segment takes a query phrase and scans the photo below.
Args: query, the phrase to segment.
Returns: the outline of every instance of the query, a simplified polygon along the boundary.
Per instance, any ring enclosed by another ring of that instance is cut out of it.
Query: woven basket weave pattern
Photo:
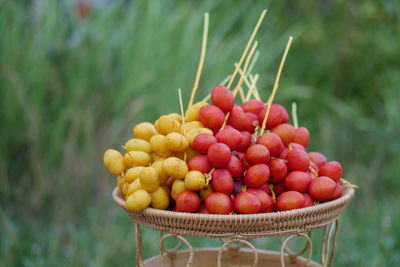
[[[225,237],[257,237],[280,236],[305,232],[325,225],[337,219],[354,195],[354,189],[345,187],[341,198],[314,206],[290,211],[245,215],[230,215],[198,214],[184,213],[147,208],[140,212],[132,212],[127,209],[122,195],[117,188],[114,189],[113,194],[114,201],[128,213],[134,222],[138,223],[145,227],[157,230],[183,235],[218,238]]]

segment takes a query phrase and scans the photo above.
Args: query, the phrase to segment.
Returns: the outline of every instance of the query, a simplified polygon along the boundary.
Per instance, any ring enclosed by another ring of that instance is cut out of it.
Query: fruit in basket
[[[225,168],[229,171],[233,178],[241,178],[243,174],[244,170],[241,162],[236,156],[231,155],[230,160],[227,167]]]
[[[334,192],[327,200],[329,201],[337,199],[341,197],[342,195],[342,185],[341,187],[340,183],[336,183],[336,187]]]
[[[333,181],[338,182],[342,176],[343,173],[342,168],[342,167],[339,162],[335,161],[331,161],[326,163],[319,169],[318,174],[320,176],[326,176],[332,179]]]
[[[244,112],[248,112],[250,113],[257,114],[264,108],[264,104],[262,101],[254,99],[250,99],[252,100],[248,100],[244,102],[243,102],[241,106]]]
[[[235,100],[233,95],[231,91],[227,88],[221,85],[218,85],[218,86],[214,88],[211,94],[211,100],[212,104],[220,108],[223,112],[227,113],[227,112],[231,111],[235,103]]]
[[[273,158],[275,159],[271,159],[269,163],[270,175],[269,181],[273,183],[277,183],[283,180],[286,176],[288,171],[287,166],[285,160],[277,158]]]
[[[151,197],[149,193],[142,189],[141,189],[139,190],[138,190],[129,196],[126,201],[126,205],[127,209],[128,209],[135,212],[140,211],[146,208],[150,205],[151,201]]]
[[[188,163],[187,163],[189,171],[196,170],[201,172],[202,173],[208,173],[210,172],[212,168],[210,164],[206,155],[197,155],[188,161]]]
[[[217,192],[216,192],[207,196],[205,200],[205,204],[208,212],[214,214],[229,214],[232,210],[232,202],[230,198],[225,194]]]
[[[304,150],[300,149],[294,149],[289,151],[287,157],[286,156],[287,164],[288,168],[293,171],[307,171],[310,165],[310,160],[308,155]]]
[[[189,171],[186,175],[184,180],[185,184],[185,187],[190,190],[195,191],[201,190],[204,187],[205,183],[205,178],[202,172],[194,170],[195,171]]]
[[[302,171],[291,171],[286,177],[284,181],[284,186],[290,190],[295,191],[302,193],[306,193],[312,180],[311,176],[307,173]]]
[[[245,172],[244,179],[244,183],[249,187],[256,188],[260,187],[268,181],[270,174],[269,167],[265,164],[257,164],[252,166]]]
[[[188,148],[189,144],[189,143],[185,136],[184,136],[179,133],[175,132],[172,132],[168,134],[165,139],[166,148],[171,151],[178,152],[184,151]]]
[[[295,131],[294,127],[291,125],[286,123],[284,124],[280,124],[276,126],[272,129],[272,132],[278,135],[282,141],[283,145],[286,147],[292,142],[294,137]]]
[[[105,165],[109,171],[113,174],[118,176],[122,174],[122,173],[126,168],[125,164],[124,163],[124,159],[122,155],[119,151],[113,149],[109,149],[105,151],[103,159]]]
[[[228,118],[227,124],[233,127],[238,130],[243,130],[243,129],[245,125],[245,116],[244,112],[240,106],[236,105],[235,105],[230,112],[230,114]]]
[[[129,184],[127,190],[126,194],[124,195],[128,195],[128,196],[141,189],[144,189],[141,184],[140,181],[140,179],[136,179],[136,180]]]
[[[226,144],[231,150],[236,150],[239,145],[241,144],[242,140],[242,134],[238,131],[235,129],[230,127],[226,127],[218,132],[215,136],[217,142]]]
[[[276,134],[271,132],[259,136],[256,142],[258,144],[264,145],[269,151],[272,157],[279,157],[280,153],[284,150],[284,146],[282,141],[280,137]]]
[[[229,195],[231,194],[233,190],[234,184],[232,176],[228,170],[224,169],[216,169],[212,174],[211,183],[210,183],[212,188],[214,192],[220,192]]]
[[[194,140],[193,142],[193,146],[196,151],[201,154],[207,154],[207,152],[210,146],[216,143],[217,143],[217,141],[213,135],[208,133],[202,133],[198,135],[197,135]]]
[[[298,127],[300,128],[295,129],[295,133],[293,138],[293,142],[301,145],[305,148],[308,146],[310,138],[310,134],[307,128],[303,127]]]
[[[268,117],[266,123],[266,129],[271,129],[280,124],[282,120],[282,112],[280,108],[276,106],[271,106]],[[258,114],[258,120],[260,125],[262,125],[267,111],[267,107],[264,107]]]
[[[181,192],[182,192],[188,189],[186,188],[185,183],[183,180],[177,179],[178,180],[174,180],[171,187],[171,199],[172,197],[175,201],[177,197]]]
[[[252,214],[260,212],[261,207],[261,203],[258,197],[254,194],[246,191],[246,192],[239,193],[234,199],[233,204],[233,208],[236,213],[245,214]]]
[[[164,187],[159,186],[156,190],[150,193],[151,199],[151,206],[156,209],[159,209],[164,210],[168,208],[169,204],[169,197]]]
[[[327,161],[326,157],[322,154],[318,152],[310,152],[308,153],[311,161],[312,162],[316,164],[318,168],[321,168]]]
[[[216,106],[212,105],[208,105],[200,108],[199,115],[199,120],[207,127],[211,129],[219,129],[222,125],[223,124],[225,119],[225,115],[223,111],[219,108]]]
[[[259,164],[266,164],[269,162],[270,158],[270,153],[268,149],[264,146],[259,144],[255,144],[255,145],[249,147],[246,152],[246,158],[248,162],[252,165]]]
[[[175,207],[176,211],[193,213],[199,210],[201,204],[201,200],[199,196],[194,192],[189,190],[182,191],[184,192],[179,193],[176,199],[176,205]]]
[[[231,155],[231,151],[229,147],[225,144],[221,143],[215,143],[209,147],[207,154],[207,157],[211,165],[216,168],[224,168],[228,166],[230,159]]]
[[[124,176],[124,178],[127,183],[131,183],[138,178],[139,178],[141,171],[146,168],[142,166],[136,166],[138,167],[134,167],[127,170]]]
[[[335,191],[336,189],[336,183],[330,178],[325,176],[321,176],[312,180],[309,187],[309,193],[311,197],[315,200],[321,201],[325,201],[329,199]]]
[[[214,192],[211,186],[211,185],[206,186],[208,187],[202,188],[203,189],[199,190],[199,194],[202,200],[205,201],[205,199],[206,199],[208,195],[212,194]]]
[[[125,147],[126,151],[142,151],[148,154],[152,153],[151,152],[151,146],[149,142],[145,140],[137,138],[132,138],[126,142]]]
[[[141,139],[148,141],[149,141],[152,136],[157,134],[157,132],[153,124],[152,124],[148,122],[144,122],[140,123],[134,127],[133,132],[135,137]]]
[[[302,207],[309,207],[314,206],[314,202],[310,195],[306,193],[303,193],[303,196],[305,201],[304,202],[304,206]]]
[[[188,168],[186,163],[185,161],[175,157],[169,157],[163,161],[163,169],[168,176],[180,179],[184,179],[187,172],[188,172]]]
[[[246,191],[255,195],[256,195],[259,200],[261,205],[260,208],[260,213],[268,212],[272,212],[275,211],[275,207],[273,199],[264,191],[260,189],[255,189],[251,188]]]
[[[300,193],[296,191],[288,191],[283,193],[278,197],[278,198],[276,202],[276,206],[279,211],[284,211],[302,208],[304,205],[305,200],[303,195]]]

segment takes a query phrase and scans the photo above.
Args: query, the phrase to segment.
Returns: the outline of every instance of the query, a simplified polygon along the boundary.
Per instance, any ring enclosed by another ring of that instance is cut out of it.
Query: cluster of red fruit
[[[203,106],[199,112],[199,119],[205,126],[213,131],[214,135],[206,133],[199,134],[193,141],[193,147],[200,154],[192,158],[188,163],[189,170],[196,170],[209,175],[211,188],[204,204],[196,193],[188,190],[180,193],[176,200],[175,211],[221,214],[228,214],[232,212],[243,214],[248,214],[289,210],[312,206],[321,201],[329,201],[339,198],[342,194],[342,189],[339,182],[342,175],[342,168],[339,162],[333,161],[327,162],[326,158],[319,152],[306,152],[310,137],[309,131],[304,127],[296,128],[292,125],[287,123],[289,118],[287,110],[279,104],[271,104],[265,127],[268,132],[257,135],[259,127],[263,122],[267,112],[267,106],[261,101],[252,99],[245,102],[240,106],[235,104],[234,96],[228,88],[222,86],[218,86],[212,91],[211,98],[212,105]]]

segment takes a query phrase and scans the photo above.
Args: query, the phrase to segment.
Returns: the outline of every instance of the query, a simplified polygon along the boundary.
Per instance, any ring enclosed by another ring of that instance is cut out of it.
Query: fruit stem
[[[208,186],[210,181],[211,181],[212,174],[215,170],[215,167],[213,167],[211,171],[209,173],[205,174],[206,181],[205,182],[204,188],[208,188],[206,187]]]
[[[273,184],[269,184],[269,188],[271,193],[271,196],[275,204],[276,200],[276,196],[275,193],[273,189]]]
[[[247,69],[249,62],[259,42],[255,41],[251,50],[247,58],[243,69],[243,73],[245,73]],[[244,75],[241,75],[241,76],[237,85],[234,91],[233,92],[233,97],[235,97],[238,91],[242,84]],[[230,114],[230,112],[228,112],[225,117],[224,123],[220,129],[221,130],[225,128],[226,124]],[[238,67],[240,68],[239,64]]]
[[[190,101],[189,99],[188,107],[190,107],[193,103],[196,91],[197,91],[198,86],[204,62],[206,52],[207,40],[208,33],[209,19],[209,13],[207,12],[205,13],[204,14],[204,21],[203,32],[202,45],[200,59],[194,84],[191,94]]]
[[[264,118],[261,130],[260,135],[262,135],[265,129],[266,123],[269,113],[271,105],[277,90],[282,70],[290,47],[292,42],[293,38],[294,37],[290,36],[288,41],[282,58],[275,81],[274,85],[273,90],[266,104],[267,105],[267,109],[266,114]]]
[[[316,171],[313,167],[309,166],[309,170],[312,172],[312,176],[313,178],[317,178],[318,177],[318,173]]]
[[[268,10],[263,10],[254,29],[242,55],[240,60],[239,61],[238,66],[234,71],[230,80],[227,87],[230,88],[237,74],[238,70],[242,64],[252,43],[264,18],[267,11]]]
[[[351,188],[357,189],[359,187],[356,185],[354,185],[349,182],[342,179],[340,179],[340,184]]]
[[[254,97],[256,97],[254,93],[254,91],[250,91],[250,90],[252,86],[249,81],[247,77],[247,73],[246,76],[241,68],[239,68],[239,74],[243,77],[243,81],[244,81],[246,85],[249,89],[246,97],[244,97],[244,94],[242,90],[241,89],[240,93],[243,93],[242,102],[246,101],[246,98],[248,101],[250,98],[250,94],[253,93],[254,95]],[[238,64],[236,63],[233,65],[237,66]],[[248,99],[247,98],[248,96]]]
[[[237,93],[243,82],[245,75],[244,75],[246,72],[251,58],[254,53],[256,48],[258,44],[258,43],[256,40],[253,45],[245,62],[245,64],[243,68],[243,75],[241,75],[238,83],[234,91],[233,92],[233,96],[235,97]],[[240,67],[239,64],[237,67],[241,68]]]
[[[298,127],[297,111],[297,106],[296,102],[292,102],[292,112],[293,120],[294,128],[297,129]]]
[[[183,110],[183,103],[181,91],[181,88],[179,88],[178,91],[180,106],[182,120],[182,124],[183,134],[185,137],[185,118]],[[186,163],[187,155],[186,150],[184,153],[184,160]]]
[[[253,95],[255,99],[259,99],[256,89],[256,84],[258,80],[259,76],[258,74],[253,78],[254,77],[250,74],[251,83],[248,90],[247,95],[245,99],[245,101],[248,101],[250,99],[251,95]]]

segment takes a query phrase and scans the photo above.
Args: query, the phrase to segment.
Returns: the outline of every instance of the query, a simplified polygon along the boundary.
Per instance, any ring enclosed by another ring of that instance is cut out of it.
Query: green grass
[[[200,53],[203,11],[210,11],[210,28],[207,55],[197,99],[206,96],[215,85],[233,71],[233,63],[238,60],[257,18],[265,7],[269,11],[257,38],[261,55],[254,72],[260,73],[259,88],[264,99],[269,95],[287,37],[293,35],[294,41],[285,66],[276,100],[289,108],[292,101],[297,101],[300,124],[308,127],[312,135],[310,150],[318,150],[343,164],[346,178],[360,187],[351,203],[342,216],[334,266],[397,266],[400,262],[399,190],[400,182],[400,136],[399,64],[400,8],[396,1],[243,1],[107,1],[97,1],[88,18],[81,22],[76,19],[71,1],[20,1],[2,0],[0,4],[0,223],[0,266],[128,266],[134,262],[134,244],[133,225],[123,211],[112,202],[111,193],[116,181],[102,165],[102,154],[107,147],[117,148],[132,136],[132,126],[141,121],[154,121],[159,115],[178,110],[177,88],[182,88],[184,100],[187,104]],[[145,230],[143,236],[146,258],[156,254],[158,234],[151,230]],[[217,246],[218,240],[194,239],[196,247]],[[261,241],[256,244],[261,248],[269,247]],[[318,259],[317,251],[313,258]]]

